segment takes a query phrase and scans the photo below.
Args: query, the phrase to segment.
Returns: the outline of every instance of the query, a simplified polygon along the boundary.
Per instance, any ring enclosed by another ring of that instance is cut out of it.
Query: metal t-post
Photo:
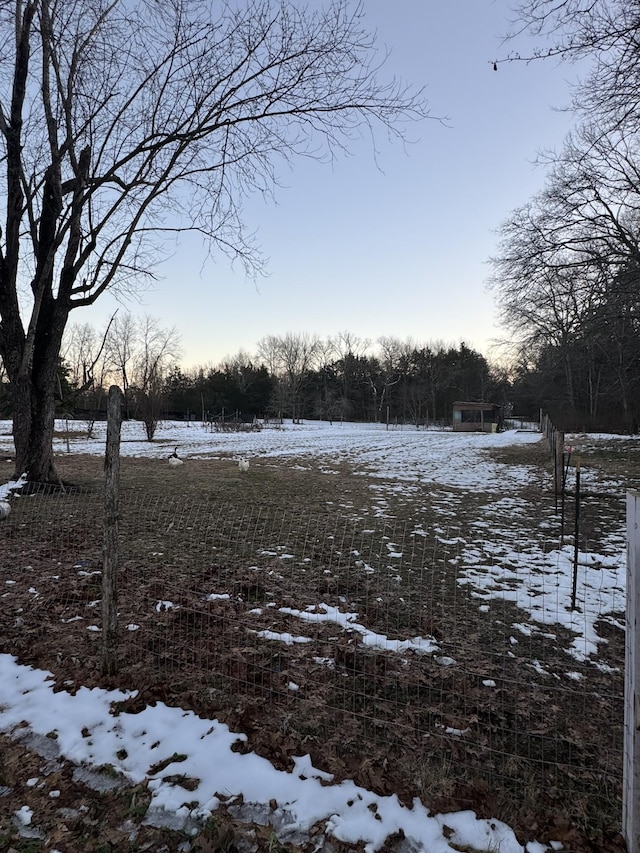
[[[625,651],[624,755],[623,772],[623,832],[627,845],[628,853],[640,853],[640,493],[629,491],[627,495],[627,589]]]

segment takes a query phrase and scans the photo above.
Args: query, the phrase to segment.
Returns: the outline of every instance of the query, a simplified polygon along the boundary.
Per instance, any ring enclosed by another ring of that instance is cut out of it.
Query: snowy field
[[[286,464],[288,459],[318,461],[329,474],[335,465],[348,464],[360,473],[401,482],[435,483],[439,485],[473,489],[480,484],[489,488],[509,486],[510,481],[524,482],[529,473],[524,466],[516,469],[491,462],[482,452],[488,449],[540,441],[540,434],[514,431],[500,434],[457,433],[447,431],[426,431],[407,426],[386,429],[382,424],[366,424],[314,422],[298,425],[287,423],[281,428],[266,428],[257,432],[212,432],[197,424],[174,422],[160,424],[153,443],[146,442],[142,423],[123,423],[121,455],[164,459],[176,446],[182,459],[217,458],[225,456],[280,460]],[[96,423],[94,440],[74,438],[71,445],[74,453],[103,454],[106,424]],[[4,430],[0,424],[0,454],[11,450],[9,423]],[[65,439],[57,439],[55,451],[61,454],[66,451]],[[82,423],[69,422],[70,430],[82,430]],[[65,430],[66,423],[61,420],[56,426],[61,431]]]
[[[443,542],[449,533],[462,492],[497,493],[474,509],[473,535],[454,543],[458,585],[488,611],[494,598],[514,602],[523,618],[512,625],[513,642],[560,626],[572,632],[573,640],[566,649],[566,679],[584,676],[572,673],[572,660],[604,671],[613,667],[600,655],[607,642],[598,633],[597,622],[604,617],[618,630],[624,606],[624,531],[619,527],[606,532],[601,550],[579,553],[578,611],[570,612],[573,547],[541,548],[546,521],[540,523],[540,537],[522,542],[517,520],[531,512],[530,499],[518,496],[518,490],[535,482],[541,473],[532,467],[498,461],[491,453],[541,441],[537,433],[511,431],[500,434],[455,433],[369,425],[313,423],[255,432],[211,433],[197,424],[161,423],[153,443],[146,442],[141,424],[123,424],[122,456],[149,457],[164,465],[175,447],[183,461],[216,458],[248,459],[250,464],[274,464],[313,468],[329,476],[342,465],[372,480],[371,501],[378,517],[388,512],[388,498],[413,500],[418,489],[437,485],[434,506],[442,522],[437,531]],[[402,805],[396,796],[380,797],[348,780],[334,785],[329,775],[313,767],[308,755],[294,756],[294,772],[279,771],[255,753],[242,754],[230,748],[245,736],[216,721],[158,703],[136,715],[110,715],[113,703],[127,697],[117,691],[79,689],[74,695],[54,690],[51,674],[20,665],[10,655],[0,655],[0,728],[8,733],[26,722],[34,740],[54,731],[60,756],[90,767],[110,766],[130,785],[148,778],[153,797],[147,821],[194,829],[218,808],[222,794],[228,806],[241,797],[244,818],[271,820],[281,842],[301,843],[314,825],[323,824],[325,834],[350,843],[364,842],[366,852],[378,850],[391,833],[403,832],[408,850],[425,853],[443,853],[461,848],[504,853],[535,853],[563,849],[560,842],[542,844],[531,838],[521,845],[510,828],[496,820],[478,820],[473,812],[431,814],[428,804],[415,800],[412,809]],[[94,439],[82,437],[82,423],[68,423],[78,435],[56,439],[55,453],[103,454],[105,424],[97,424]],[[330,614],[320,603],[313,612],[280,608],[295,626],[287,636],[265,635],[265,639],[305,643],[304,624]],[[373,644],[387,641],[358,623],[357,614],[334,612],[334,621]],[[26,806],[13,816],[26,835],[37,832],[38,817]],[[428,638],[414,637],[395,649],[435,653],[439,647]],[[162,780],[166,767],[198,782],[188,791]],[[0,454],[12,453],[9,423],[0,424]],[[3,584],[11,590],[11,567],[2,568]],[[223,602],[230,592],[220,589],[211,594]],[[624,486],[612,480],[605,487],[614,491]],[[10,500],[13,483],[0,488]],[[32,780],[33,785],[46,785],[45,777]],[[535,670],[545,672],[544,664],[534,661]],[[60,421],[57,426],[61,433],[68,425]],[[594,478],[587,470],[584,482]]]
[[[533,624],[519,627],[528,634],[544,625],[559,623],[576,634],[571,653],[580,661],[597,653],[596,620],[603,615],[624,611],[625,536],[622,528],[610,531],[601,553],[579,553],[579,613],[570,609],[574,552],[572,545],[543,552],[538,541],[522,542],[516,521],[531,510],[525,499],[508,497],[511,492],[540,478],[537,470],[527,466],[501,463],[492,458],[489,451],[541,442],[540,433],[515,430],[492,434],[418,430],[410,426],[386,428],[383,424],[368,424],[313,422],[297,425],[288,422],[281,429],[269,428],[256,432],[212,432],[195,423],[166,422],[159,425],[154,442],[146,441],[142,423],[123,423],[121,451],[122,457],[150,457],[163,463],[176,447],[181,459],[225,458],[256,460],[277,460],[280,465],[316,465],[329,476],[340,465],[346,465],[358,473],[384,481],[377,498],[377,516],[385,515],[385,491],[410,498],[418,487],[438,486],[437,506],[445,522],[457,513],[458,494],[440,491],[448,488],[473,493],[495,492],[504,495],[482,506],[474,523],[479,538],[463,542],[456,560],[463,568],[460,581],[482,597],[512,600],[529,615]],[[98,422],[92,440],[82,438],[83,423],[59,421],[56,429],[78,431],[69,445],[63,437],[56,440],[55,453],[63,455],[70,446],[72,453],[103,454],[107,424]],[[0,423],[0,454],[11,452],[10,423]],[[478,567],[479,547],[493,549],[495,565]],[[624,484],[617,481],[599,482],[599,488],[624,495]],[[583,487],[594,482],[594,476],[587,467],[582,474]],[[614,446],[617,436],[591,436]],[[568,436],[577,445],[590,439]]]

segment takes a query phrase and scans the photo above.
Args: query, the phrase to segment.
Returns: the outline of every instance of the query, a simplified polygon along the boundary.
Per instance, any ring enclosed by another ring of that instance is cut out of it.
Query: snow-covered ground
[[[487,451],[542,441],[538,432],[512,430],[496,434],[417,429],[411,426],[389,427],[385,425],[318,421],[299,424],[285,423],[282,428],[266,428],[256,432],[214,432],[197,423],[165,422],[159,425],[154,442],[147,442],[141,422],[124,422],[122,432],[121,455],[165,459],[176,448],[181,459],[224,458],[278,460],[279,464],[315,465],[328,474],[344,463],[356,472],[384,482],[373,501],[378,516],[385,515],[385,492],[392,491],[395,497],[410,496],[420,486],[437,485],[439,489],[495,493],[498,497],[479,509],[474,525],[479,537],[466,541],[460,540],[456,562],[461,566],[460,583],[473,589],[488,602],[493,598],[513,600],[532,620],[525,629],[530,633],[556,623],[576,633],[570,652],[580,661],[597,653],[596,621],[607,613],[624,610],[625,531],[612,530],[604,553],[583,553],[579,555],[578,611],[570,610],[574,549],[570,547],[541,549],[539,541],[523,542],[516,519],[532,510],[525,500],[510,495],[535,480],[539,473],[530,466],[507,464],[495,460]],[[55,453],[103,454],[106,423],[96,422],[93,439],[86,439],[84,422],[58,421],[57,430],[62,434],[68,429],[76,434],[70,443],[62,437],[55,441]],[[445,520],[454,516],[459,496],[440,491],[433,504]],[[11,452],[10,423],[0,422],[0,454]],[[583,444],[599,440],[615,446],[618,436],[575,436],[572,441]],[[588,468],[583,470],[582,482],[587,487],[593,478]],[[623,491],[623,485],[608,481],[603,487]],[[479,559],[489,551],[494,564]]]
[[[530,840],[523,848],[509,828],[497,821],[478,820],[472,812],[433,816],[419,800],[409,810],[394,797],[380,797],[348,781],[332,785],[327,775],[312,767],[308,756],[295,756],[293,773],[278,771],[259,756],[231,751],[232,744],[243,737],[214,720],[203,720],[190,712],[157,704],[136,715],[109,715],[112,703],[124,697],[116,692],[81,689],[75,695],[53,690],[49,674],[19,665],[15,659],[5,654],[0,659],[0,729],[10,731],[24,720],[35,734],[45,735],[55,730],[61,755],[92,766],[109,765],[134,784],[148,777],[154,800],[147,819],[153,821],[173,816],[182,822],[207,817],[220,803],[219,795],[242,798],[259,812],[267,812],[283,841],[296,839],[318,821],[325,821],[326,833],[346,842],[363,841],[368,852],[378,849],[389,834],[401,831],[424,853],[444,853],[464,846],[503,853],[534,853],[562,847],[558,843],[549,847]],[[244,433],[212,433],[197,424],[162,423],[153,443],[146,442],[140,423],[123,424],[122,455],[166,458],[175,446],[184,460],[216,457],[279,460],[279,464],[314,465],[329,475],[339,463],[388,485],[397,494],[427,484],[457,490],[514,492],[537,476],[533,468],[496,462],[487,451],[540,441],[538,433],[512,431],[500,434],[453,433],[371,425],[312,423]],[[549,624],[561,624],[573,631],[576,639],[569,653],[581,660],[597,660],[600,639],[594,625],[603,614],[619,612],[624,608],[624,538],[621,531],[612,531],[605,554],[581,553],[578,589],[579,618],[567,608],[571,585],[572,556],[565,547],[545,552],[534,542],[513,542],[513,528],[503,525],[495,542],[487,533],[508,515],[512,520],[529,510],[525,501],[515,496],[493,501],[478,510],[477,538],[458,541],[456,562],[461,586],[472,590],[482,609],[494,596],[511,600],[524,612],[523,624],[513,626],[525,634],[548,629]],[[56,453],[104,453],[104,424],[96,424],[96,438],[83,438],[81,422],[68,424],[80,432],[70,441],[56,439]],[[173,770],[199,782],[192,792],[166,782],[149,768],[178,753],[184,757]],[[0,454],[12,452],[9,424],[0,424]],[[444,518],[453,512],[445,492],[437,503]],[[289,615],[299,621],[316,617],[292,609]],[[341,613],[334,619],[355,621],[356,614]],[[15,820],[38,820],[26,813]],[[492,565],[487,565],[486,552],[491,551]],[[382,500],[373,489],[371,501]],[[9,485],[0,494],[11,497]]]
[[[388,836],[400,830],[425,853],[447,853],[467,844],[478,850],[505,853],[540,853],[550,848],[533,842],[521,847],[510,828],[497,820],[479,820],[472,811],[435,816],[417,799],[411,808],[404,807],[395,796],[378,796],[348,780],[331,786],[331,776],[314,768],[308,756],[295,756],[293,772],[277,771],[269,762],[253,753],[244,754],[231,750],[234,743],[247,738],[215,720],[202,719],[193,713],[159,703],[136,714],[110,715],[111,706],[128,695],[118,691],[80,689],[74,696],[62,691],[54,692],[47,673],[18,665],[12,657],[0,654],[0,726],[7,732],[27,720],[32,734],[44,736],[55,732],[59,753],[74,762],[96,767],[109,765],[133,785],[147,779],[153,798],[146,820],[152,824],[186,828],[209,816],[220,804],[220,797],[244,800],[243,817],[260,820],[267,816],[277,830],[281,841],[301,842],[310,828],[319,821],[326,822],[326,833],[348,843],[364,841],[367,852],[377,850]],[[174,773],[199,781],[194,790],[165,782],[161,777]],[[38,817],[22,810],[18,819],[35,826]],[[150,767],[161,764],[163,769],[150,773]],[[33,785],[44,781],[33,779]]]
[[[525,482],[530,472],[525,466],[511,466],[496,464],[483,455],[483,450],[540,441],[539,433],[511,431],[499,434],[455,433],[448,431],[428,431],[407,426],[387,429],[383,424],[368,424],[313,422],[295,425],[287,422],[282,429],[268,428],[255,432],[212,432],[195,423],[167,422],[160,424],[153,442],[146,442],[143,425],[138,422],[124,422],[122,430],[121,456],[165,458],[177,447],[178,455],[184,459],[234,457],[320,460],[326,471],[341,463],[351,464],[360,473],[392,480],[427,483],[473,489],[479,486],[508,488],[511,482]],[[83,437],[83,423],[59,421],[56,428],[61,432],[68,427],[78,434],[69,442],[73,453],[103,454],[106,423],[96,422],[94,432],[95,438],[88,440]],[[0,455],[12,453],[11,424],[0,421]],[[55,453],[67,453],[67,441],[59,437],[54,444]]]

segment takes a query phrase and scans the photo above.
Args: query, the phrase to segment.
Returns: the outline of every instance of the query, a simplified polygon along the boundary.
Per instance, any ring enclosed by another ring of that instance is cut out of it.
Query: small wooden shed
[[[460,431],[497,432],[502,428],[503,420],[503,407],[498,404],[483,402],[453,402],[453,431]]]

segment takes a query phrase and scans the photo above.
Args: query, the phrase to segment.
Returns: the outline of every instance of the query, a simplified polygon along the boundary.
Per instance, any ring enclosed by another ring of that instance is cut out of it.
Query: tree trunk
[[[60,483],[55,467],[52,447],[55,421],[55,371],[58,363],[54,363],[51,380],[47,382],[40,372],[37,384],[29,379],[14,385],[14,404],[13,429],[16,454],[16,477],[26,474],[28,481]]]
[[[55,306],[51,300],[43,302],[35,337],[31,367],[23,371],[17,361],[8,372],[13,400],[13,429],[16,454],[16,476],[26,475],[28,480],[32,482],[61,484],[60,479],[55,469],[53,451],[53,440],[55,421],[55,398],[61,341],[68,316],[68,311]]]
[[[569,405],[572,411],[575,410],[575,399],[573,375],[571,360],[568,354],[564,354],[563,357],[567,389],[567,393]]]

